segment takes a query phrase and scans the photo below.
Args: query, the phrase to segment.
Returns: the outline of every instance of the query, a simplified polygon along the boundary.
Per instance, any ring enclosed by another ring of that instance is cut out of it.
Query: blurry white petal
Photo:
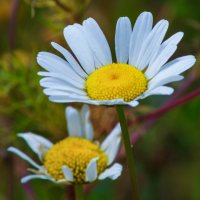
[[[148,35],[144,41],[141,48],[140,52],[138,56],[137,61],[135,64],[135,68],[136,67],[141,70],[142,70],[146,67],[147,67],[152,57],[157,54],[160,48],[160,44],[161,44],[166,33],[168,28],[169,23],[165,20],[161,20],[155,25],[153,29]]]
[[[136,107],[138,104],[138,102],[134,100],[129,102],[126,102],[122,99],[107,100],[101,101],[91,100],[88,98],[89,99],[84,99],[84,98],[73,95],[74,96],[66,95],[53,95],[49,97],[49,100],[53,102],[62,103],[68,103],[77,102],[89,104],[96,105],[108,105],[106,106],[113,105],[128,105],[132,107]]]
[[[52,147],[53,145],[50,141],[43,137],[33,133],[29,132],[30,133],[22,133],[18,134],[18,136],[24,139],[29,146],[33,151],[34,152],[38,155],[39,159],[42,160],[44,155],[48,150],[48,149]]]
[[[150,32],[152,28],[153,22],[153,18],[151,13],[149,12],[144,12],[140,14],[135,23],[131,37],[130,42],[129,59],[129,64],[135,66],[137,66],[138,62],[138,58],[144,42],[147,36]]]
[[[94,101],[90,100],[89,101],[89,97],[86,101],[86,99],[82,99],[81,97],[69,95],[51,95],[50,97],[49,95],[49,100],[53,102],[62,103],[70,103],[75,102],[86,103],[91,104],[98,105],[100,104],[94,104]]]
[[[90,111],[88,105],[83,105],[82,110],[81,108],[81,112],[80,115],[81,113],[82,124],[84,131],[83,129],[84,134],[83,132],[84,137],[92,141],[93,140],[93,136],[94,132],[91,121],[90,120]]]
[[[66,117],[68,130],[69,136],[75,136],[82,137],[82,130],[80,118],[79,112],[74,108],[70,106],[69,105],[66,109]]]
[[[39,65],[45,69],[50,72],[53,72],[60,73],[77,82],[82,84],[84,83],[84,79],[75,72],[71,67],[68,62],[67,62],[63,59],[51,53],[47,52],[40,52],[37,57],[37,61]]]
[[[195,63],[196,61],[195,57],[191,55],[187,55],[189,56],[184,56],[180,58],[174,60],[169,63],[167,63],[164,67],[163,65],[163,69],[156,75],[158,78],[164,78],[165,76],[169,76],[176,75],[180,74],[185,71],[192,67]]]
[[[54,181],[58,184],[70,184],[70,182],[69,182],[65,179],[61,179]]]
[[[122,172],[122,165],[121,165],[117,163],[115,163],[115,164],[111,166],[111,167],[107,169],[102,173],[99,175],[98,179],[101,180],[108,178],[112,179],[113,180],[117,179],[121,174]]]
[[[91,18],[89,18],[83,22],[83,30],[84,28],[86,38],[91,50],[93,53],[95,60],[98,60],[94,63],[97,63],[96,68],[112,63],[112,58],[110,48],[104,34],[95,20]]]
[[[64,29],[64,35],[67,42],[71,49],[86,72],[88,74],[92,73],[95,69],[95,66],[93,54],[85,37],[82,26],[78,25],[79,24],[76,24],[68,26]]]
[[[125,105],[128,105],[132,107],[136,107],[139,103],[140,102],[136,101],[136,99],[134,100],[129,102],[125,102],[128,103]]]
[[[181,40],[183,37],[184,33],[182,32],[178,32],[176,33],[162,43],[161,48],[163,48],[167,45],[169,44],[173,45],[177,45]]]
[[[131,23],[128,17],[120,17],[117,22],[116,28],[115,39],[115,47],[117,62],[120,63],[127,63],[129,57],[129,53],[130,39],[132,31]]]
[[[17,155],[22,158],[22,159],[26,161],[33,166],[38,169],[42,169],[40,168],[42,167],[37,164],[28,156],[21,151],[14,147],[10,147],[7,149],[10,153],[11,152]]]
[[[80,94],[77,90],[77,94],[76,92],[70,92],[72,93],[58,89],[55,89],[47,88],[43,90],[43,93],[49,96],[55,95],[64,96],[68,96],[72,98],[73,97],[80,97],[78,98],[87,100],[89,98],[85,95],[87,94],[81,93]]]
[[[167,76],[162,79],[156,77],[158,76],[156,76],[150,81],[148,86],[148,90],[151,90],[159,86],[160,86],[173,82],[182,80],[184,77],[179,75],[175,75],[173,76]]]
[[[160,52],[168,45],[177,46],[178,44],[181,40],[184,34],[182,33],[184,32],[179,32],[173,35],[162,43],[160,46],[159,50],[157,54],[153,54],[155,55],[151,58],[149,66],[150,64],[151,66],[152,61],[153,63],[154,61]]]
[[[74,180],[73,176],[73,172],[72,171],[69,167],[65,165],[66,166],[62,166],[62,171],[66,180],[72,182]]]
[[[154,75],[155,77],[155,74],[159,72],[161,68],[168,60],[174,53],[176,51],[177,47],[178,46],[174,45],[168,44],[170,45],[166,45],[159,53],[156,58],[153,62],[149,64],[149,66],[146,71],[145,74],[145,76],[149,79],[151,79]]]
[[[66,82],[66,85],[71,86],[74,88],[83,89],[84,89],[85,86],[83,85],[86,83],[80,83],[72,79],[68,76],[65,75],[61,73],[55,72],[45,72],[42,71],[38,72],[38,74],[39,76],[52,77]]]
[[[93,158],[89,163],[86,170],[86,174],[85,181],[88,182],[92,182],[96,180],[97,176],[97,161],[99,158],[97,157],[95,158]]]
[[[50,181],[54,182],[55,180],[47,176],[43,175],[29,175],[27,176],[26,176],[21,179],[21,183],[24,184],[22,183],[26,183],[31,180],[36,179],[50,180]]]
[[[116,156],[119,149],[120,144],[121,140],[121,128],[119,122],[107,137],[101,145],[101,149],[105,152],[108,157],[108,165],[110,165],[114,160]]]
[[[87,95],[86,92],[80,89],[68,84],[68,83],[63,80],[57,78],[49,77],[45,77],[40,80],[40,84],[42,87],[58,90],[60,90],[72,93],[73,94],[81,95],[85,95],[85,96]]]
[[[67,50],[60,45],[54,42],[52,42],[51,45],[62,54],[69,63],[71,67],[72,67],[74,71],[82,77],[86,78],[88,76],[78,63],[68,50]]]
[[[146,74],[148,78],[152,78],[159,70],[160,72],[161,67],[163,67],[162,65],[173,55],[177,48],[177,46],[176,46],[181,40],[183,36],[183,32],[179,32],[175,34],[171,36],[171,37],[161,44],[160,49],[157,55],[153,56],[155,57],[151,59],[149,66],[146,72],[144,73]],[[164,56],[164,61],[162,57],[162,56]],[[168,49],[167,47],[168,45]]]
[[[171,95],[174,91],[174,89],[170,87],[165,86],[161,86],[159,87],[158,87],[152,90],[146,92],[142,95],[141,96],[140,98],[143,99],[149,96],[154,95]]]

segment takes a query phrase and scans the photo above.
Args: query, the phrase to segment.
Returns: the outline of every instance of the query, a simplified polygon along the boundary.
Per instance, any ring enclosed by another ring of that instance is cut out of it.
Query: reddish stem
[[[16,26],[17,14],[19,6],[20,0],[13,0],[12,3],[11,8],[11,12],[9,24],[9,46],[12,51],[15,47],[16,37]]]
[[[140,123],[144,121],[151,120],[155,118],[159,118],[157,117],[161,116],[167,112],[168,112],[173,109],[173,108],[181,105],[187,102],[200,95],[200,88],[198,89],[197,89],[186,95],[178,99],[166,104],[157,110],[151,113],[144,116],[138,117],[136,121]]]
[[[70,12],[73,11],[59,0],[54,0],[57,5],[66,12]]]

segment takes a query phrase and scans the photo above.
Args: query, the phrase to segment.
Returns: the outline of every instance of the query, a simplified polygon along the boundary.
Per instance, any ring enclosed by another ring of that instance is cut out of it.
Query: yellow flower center
[[[134,99],[141,94],[147,89],[147,80],[142,71],[141,71],[134,67],[130,65],[126,64],[118,64],[112,63],[114,64],[107,65],[100,68],[96,70],[87,78],[85,87],[89,97],[92,99],[97,100],[108,100],[117,99],[121,98],[128,102]]]
[[[105,170],[107,166],[108,158],[106,154],[102,151],[98,145],[86,139],[77,137],[69,137],[57,143],[52,147],[49,149],[45,156],[44,161],[44,165],[50,175],[57,180],[63,179],[64,177],[62,170],[62,166],[65,165],[69,167],[72,170],[74,179],[74,183],[85,183],[85,179],[86,171],[88,165],[91,159],[97,157],[99,158],[97,162],[97,168],[98,174],[99,174]]]

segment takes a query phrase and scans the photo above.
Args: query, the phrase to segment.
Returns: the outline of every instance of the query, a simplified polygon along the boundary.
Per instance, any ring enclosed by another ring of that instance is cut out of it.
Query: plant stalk
[[[127,162],[130,175],[131,182],[132,186],[133,199],[136,200],[140,200],[139,192],[137,184],[137,180],[135,172],[134,161],[132,148],[128,131],[128,128],[126,123],[126,119],[124,113],[123,107],[121,106],[116,106],[116,109],[120,123],[122,132],[125,149],[127,158]]]
[[[82,185],[78,184],[76,185],[75,186],[75,196],[76,200],[85,200],[84,196],[83,187]]]

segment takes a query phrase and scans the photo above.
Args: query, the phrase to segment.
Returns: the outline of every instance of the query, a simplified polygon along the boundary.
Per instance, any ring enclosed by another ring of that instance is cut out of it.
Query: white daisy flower
[[[116,163],[109,167],[111,165],[115,158],[119,148],[121,139],[121,131],[120,126],[118,123],[101,145],[100,143],[93,141],[93,129],[89,119],[90,113],[88,106],[84,105],[80,113],[72,107],[66,107],[66,118],[67,120],[69,137],[66,138],[55,144],[53,144],[48,140],[41,136],[31,133],[21,133],[17,135],[24,139],[29,146],[39,158],[42,164],[38,164],[25,154],[14,147],[9,147],[8,151],[12,152],[28,162],[34,169],[27,169],[35,174],[25,176],[21,180],[22,184],[32,179],[46,179],[56,183],[69,184],[80,184],[89,183],[98,180],[102,180],[106,178],[109,178],[113,180],[118,178],[121,174],[122,170],[122,166],[120,164]]]
[[[61,53],[64,58],[61,58],[51,53],[45,52],[40,52],[37,57],[37,63],[47,71],[37,73],[41,76],[46,77],[41,79],[40,84],[44,88],[44,93],[49,96],[50,101],[62,103],[65,102],[80,102],[97,105],[106,105],[125,104],[133,107],[138,105],[138,100],[153,95],[169,95],[173,93],[174,89],[165,85],[172,82],[184,79],[180,74],[193,66],[195,62],[195,57],[191,55],[180,57],[169,62],[168,61],[177,49],[177,46],[183,36],[183,32],[178,32],[163,42],[169,24],[167,20],[160,20],[153,28],[153,18],[151,13],[143,11],[137,19],[132,30],[130,19],[126,17],[119,18],[116,27],[115,39],[116,63],[113,62],[110,49],[106,39],[100,28],[94,19],[90,18],[84,21],[82,25],[76,24],[67,26],[64,30],[64,36],[74,56],[67,50],[55,42],[50,43],[56,50]]]

